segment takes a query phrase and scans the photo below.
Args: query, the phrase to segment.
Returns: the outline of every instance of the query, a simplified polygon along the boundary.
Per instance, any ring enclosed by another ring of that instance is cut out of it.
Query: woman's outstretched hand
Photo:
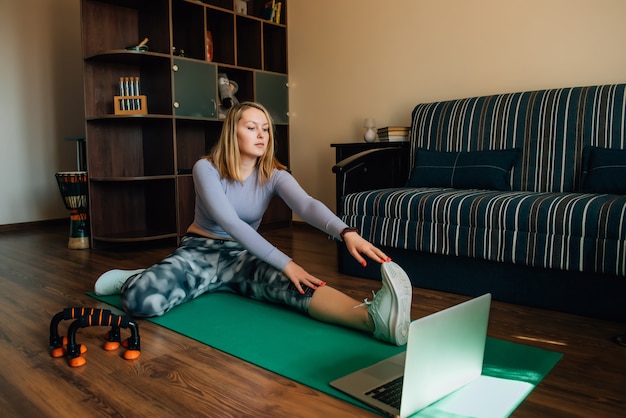
[[[310,274],[300,266],[293,261],[290,261],[284,269],[283,272],[288,276],[290,280],[295,286],[298,291],[302,294],[304,293],[303,285],[309,287],[313,289],[317,289],[317,287],[326,285],[326,282],[323,281]]]
[[[364,268],[367,264],[363,254],[374,261],[381,263],[392,260],[384,252],[363,238],[357,232],[351,231],[344,234],[343,238],[349,252]],[[326,285],[327,283],[310,274],[303,268],[292,260],[287,265],[283,271],[301,294],[304,293],[303,286],[315,289],[320,286]]]
[[[343,239],[349,253],[364,267],[367,265],[365,258],[361,255],[364,255],[373,260],[379,263],[382,263],[387,261],[391,261],[391,258],[386,255],[383,251],[379,249],[359,235],[356,231],[350,231],[344,234]]]

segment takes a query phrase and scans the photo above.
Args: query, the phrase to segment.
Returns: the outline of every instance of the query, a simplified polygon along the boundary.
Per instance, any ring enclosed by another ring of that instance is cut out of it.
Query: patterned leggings
[[[211,239],[195,235],[185,235],[176,251],[160,262],[128,279],[122,289],[122,304],[128,314],[135,317],[152,317],[162,315],[174,307],[208,292],[227,291],[258,300],[286,305],[307,313],[314,290],[304,286],[305,294],[300,294],[285,274],[249,253],[237,242]]]

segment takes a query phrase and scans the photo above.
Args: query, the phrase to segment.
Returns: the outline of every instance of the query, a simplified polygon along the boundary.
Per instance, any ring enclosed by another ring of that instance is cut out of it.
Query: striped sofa
[[[616,84],[503,94],[422,104],[413,108],[409,152],[398,149],[370,150],[338,163],[333,169],[338,177],[338,212],[346,223],[359,229],[364,237],[382,248],[407,270],[415,286],[472,295],[489,291],[499,300],[613,319],[626,319],[626,150],[626,98],[626,84]],[[366,277],[379,278],[374,265],[364,269],[352,260],[343,245],[338,245],[340,272]],[[384,179],[388,173],[395,173],[386,185]]]

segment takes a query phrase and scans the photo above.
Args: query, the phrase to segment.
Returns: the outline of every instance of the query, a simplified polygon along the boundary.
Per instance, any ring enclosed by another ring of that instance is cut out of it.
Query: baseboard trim
[[[15,231],[28,230],[42,227],[47,226],[54,226],[64,224],[70,225],[68,218],[62,218],[60,219],[54,219],[38,221],[30,222],[19,223],[0,225],[0,233]]]

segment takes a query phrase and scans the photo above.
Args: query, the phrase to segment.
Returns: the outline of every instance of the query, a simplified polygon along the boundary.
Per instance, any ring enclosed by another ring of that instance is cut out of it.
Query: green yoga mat
[[[205,295],[177,307],[163,316],[148,320],[157,324],[271,371],[336,397],[369,409],[364,405],[329,386],[327,382],[405,350],[405,347],[396,347],[375,339],[364,333],[316,321],[298,312],[280,306],[264,303],[227,293],[216,293]],[[441,410],[449,412],[458,408],[458,404],[467,403],[467,411],[454,412],[454,416],[471,415],[470,404],[463,398],[474,399],[478,396],[475,391],[490,395],[480,397],[482,404],[490,404],[495,399],[514,398],[501,406],[493,416],[502,416],[511,413],[561,358],[562,354],[496,339],[488,338],[486,348],[482,378],[488,379],[477,387],[470,387],[463,393],[450,395],[420,412],[421,416],[441,416]],[[122,307],[119,295],[101,297],[89,292],[90,296],[118,308]],[[504,393],[493,395],[494,388]],[[501,413],[505,409],[509,412]]]

